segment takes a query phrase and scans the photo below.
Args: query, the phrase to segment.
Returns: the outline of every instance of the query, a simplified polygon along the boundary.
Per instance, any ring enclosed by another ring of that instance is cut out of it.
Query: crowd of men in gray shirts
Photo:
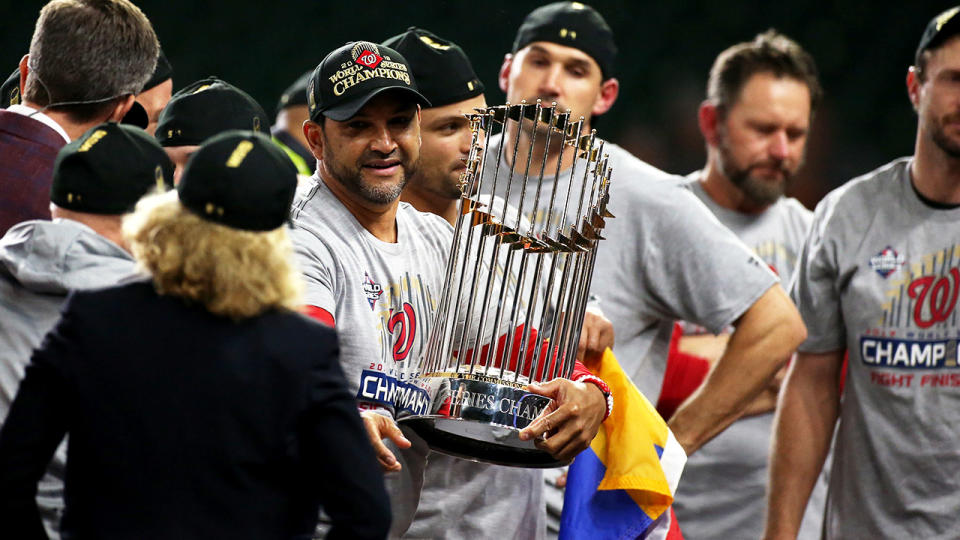
[[[608,346],[637,387],[659,410],[689,458],[672,507],[647,532],[649,538],[956,538],[959,480],[950,473],[960,460],[952,404],[960,402],[958,297],[960,273],[960,181],[960,7],[935,15],[923,33],[906,78],[909,99],[918,117],[915,151],[832,190],[812,213],[784,192],[803,162],[811,121],[822,95],[814,60],[798,43],[772,29],[717,55],[697,117],[708,151],[703,169],[683,176],[662,172],[611,142],[603,147],[615,172],[609,206],[612,215],[599,249],[575,375],[530,388],[559,405],[521,432],[559,460],[571,458],[588,446],[617,400],[588,369]],[[475,463],[430,451],[424,439],[395,420],[406,412],[400,403],[365,393],[361,378],[398,382],[425,351],[427,335],[404,336],[409,345],[399,354],[386,318],[403,310],[406,330],[434,316],[445,269],[463,194],[459,183],[472,142],[467,114],[486,105],[484,84],[457,43],[417,27],[381,42],[355,41],[333,50],[283,92],[273,121],[253,97],[215,76],[173,90],[173,72],[145,15],[126,0],[53,0],[41,12],[28,53],[0,92],[0,386],[0,422],[9,414],[33,353],[56,324],[68,293],[120,285],[143,274],[124,237],[124,220],[144,194],[177,184],[208,142],[228,132],[266,133],[300,176],[286,227],[302,279],[302,313],[337,331],[341,383],[354,399],[368,445],[363,466],[381,469],[391,508],[387,517],[350,530],[341,512],[315,512],[323,497],[303,497],[318,519],[293,531],[301,536],[421,538],[552,538],[558,535],[566,473]],[[542,101],[583,116],[583,129],[615,106],[619,92],[615,37],[600,12],[578,2],[557,2],[537,8],[525,18],[495,80],[510,103]],[[90,528],[83,502],[71,498],[70,442],[63,440],[47,467],[15,494],[36,503],[22,519],[42,521],[43,527],[15,529],[42,537],[80,537],[92,531],[127,539],[134,529]],[[513,122],[487,144],[511,172],[542,161],[571,167],[561,145],[546,143],[521,122]],[[153,136],[113,150],[128,157],[76,166],[78,154],[104,152],[95,146],[117,126]],[[0,490],[18,488],[14,457],[24,430],[0,429]],[[518,207],[522,191],[488,193]],[[216,222],[225,210],[211,203],[204,211]],[[245,158],[230,153],[225,175]],[[249,508],[227,508],[223,516],[255,512]],[[156,490],[190,490],[190,485],[156,486]],[[156,179],[127,186],[125,176]]]

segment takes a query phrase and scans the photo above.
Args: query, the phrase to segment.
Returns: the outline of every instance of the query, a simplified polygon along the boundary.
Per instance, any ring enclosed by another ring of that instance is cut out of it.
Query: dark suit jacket
[[[311,538],[321,502],[334,524],[330,538],[384,538],[389,530],[390,512],[382,475],[339,366],[335,332],[296,313],[274,311],[239,322],[209,314],[206,310],[171,296],[157,296],[151,283],[140,282],[100,291],[72,293],[61,320],[35,352],[0,436],[0,532],[6,538],[45,538],[34,503],[36,484],[63,434],[69,431],[65,507],[61,528],[63,539],[250,539]]]
[[[62,136],[48,126],[35,119],[0,109],[0,237],[14,224],[31,219],[50,219],[49,205],[53,166],[58,152],[66,143]]]

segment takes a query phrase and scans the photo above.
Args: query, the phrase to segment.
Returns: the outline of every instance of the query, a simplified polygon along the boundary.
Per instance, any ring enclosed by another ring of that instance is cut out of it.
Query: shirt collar
[[[64,138],[67,143],[72,141],[66,132],[58,123],[48,116],[36,109],[22,104],[16,104],[9,107],[5,110],[32,118],[46,125],[54,130]]]

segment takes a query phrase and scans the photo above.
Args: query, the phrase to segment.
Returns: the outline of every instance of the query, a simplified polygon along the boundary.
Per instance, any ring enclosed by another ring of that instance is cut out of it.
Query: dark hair
[[[115,103],[115,98],[139,92],[155,70],[159,48],[157,37],[148,19],[138,8],[127,0],[53,0],[43,7],[37,20],[29,51],[29,69],[24,92],[24,99],[38,105],[68,112],[74,121],[83,122],[92,120]]]
[[[752,76],[761,73],[770,73],[779,78],[788,77],[802,82],[808,87],[811,103],[811,113],[815,110],[822,97],[822,92],[813,58],[796,42],[772,29],[758,35],[751,41],[737,44],[723,51],[716,59],[711,69],[707,87],[707,98],[714,103],[722,116],[738,99],[742,89]]]

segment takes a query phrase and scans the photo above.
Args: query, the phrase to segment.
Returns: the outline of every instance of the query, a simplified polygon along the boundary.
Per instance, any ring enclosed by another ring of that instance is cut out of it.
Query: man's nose
[[[780,160],[786,159],[789,155],[789,141],[786,133],[782,130],[774,133],[771,137],[768,150],[771,157]]]
[[[552,64],[544,74],[540,82],[540,87],[538,93],[543,97],[548,97],[552,98],[560,95],[561,87],[560,82],[562,74],[562,66],[558,64]]]
[[[388,128],[385,126],[379,130],[371,142],[370,149],[383,154],[390,154],[397,148],[397,144],[392,134]]]

